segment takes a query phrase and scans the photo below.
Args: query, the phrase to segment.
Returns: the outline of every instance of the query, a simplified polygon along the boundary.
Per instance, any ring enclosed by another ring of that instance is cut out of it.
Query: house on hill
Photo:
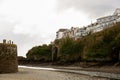
[[[111,15],[106,16],[99,18],[98,18],[96,22],[89,25],[85,26],[81,28],[75,27],[71,27],[71,29],[59,29],[59,31],[57,31],[56,39],[59,39],[69,37],[75,39],[80,38],[89,34],[98,32],[110,27],[111,27],[117,23],[118,22],[120,22],[120,8],[117,8],[113,14]]]
[[[64,37],[63,36],[64,32],[68,30],[69,29],[59,29],[56,33],[56,39],[60,39]]]

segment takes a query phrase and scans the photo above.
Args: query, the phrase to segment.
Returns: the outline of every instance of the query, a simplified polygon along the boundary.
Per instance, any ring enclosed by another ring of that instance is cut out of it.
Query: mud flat
[[[109,79],[96,77],[84,75],[70,73],[62,72],[51,71],[45,70],[41,70],[31,69],[23,68],[19,68],[19,72],[18,73],[4,74],[0,74],[0,80],[111,80]]]

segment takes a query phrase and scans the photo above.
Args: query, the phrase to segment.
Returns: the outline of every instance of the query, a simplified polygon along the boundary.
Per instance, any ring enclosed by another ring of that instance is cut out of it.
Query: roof
[[[103,19],[110,17],[116,16],[116,14],[120,14],[120,8],[117,8],[114,13],[115,14],[111,15],[99,18],[96,20]]]
[[[120,14],[120,8],[117,8],[114,13],[114,15],[119,14]]]
[[[56,32],[63,32],[69,29],[60,29]]]
[[[115,15],[110,15],[108,16],[102,17],[97,19],[97,20],[102,19],[104,19],[110,17],[117,16]]]

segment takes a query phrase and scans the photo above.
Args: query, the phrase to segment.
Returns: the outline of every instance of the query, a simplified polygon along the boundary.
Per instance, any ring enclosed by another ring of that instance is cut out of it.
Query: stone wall
[[[12,43],[5,43],[7,42],[3,40],[3,43],[0,43],[0,73],[11,73],[18,72],[18,68],[17,55],[17,47],[14,43],[13,45],[13,41]]]

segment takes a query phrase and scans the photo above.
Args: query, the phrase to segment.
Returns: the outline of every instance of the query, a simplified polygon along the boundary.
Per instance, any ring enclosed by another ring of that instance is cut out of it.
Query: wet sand
[[[84,75],[70,73],[60,72],[53,71],[41,70],[29,69],[23,68],[19,68],[19,72],[17,73],[4,74],[0,74],[0,80],[108,80],[110,79],[100,78],[95,77]]]

